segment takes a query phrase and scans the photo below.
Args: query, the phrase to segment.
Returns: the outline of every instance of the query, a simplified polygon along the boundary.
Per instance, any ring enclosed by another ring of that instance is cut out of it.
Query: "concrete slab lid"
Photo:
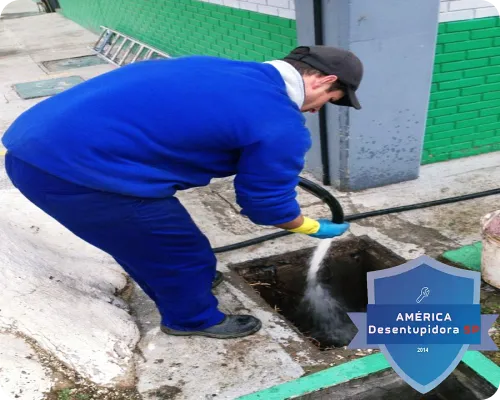
[[[63,71],[75,68],[83,68],[85,67],[103,64],[107,64],[107,62],[101,58],[95,55],[86,55],[82,56],[65,58],[54,60],[49,60],[41,62],[39,65],[49,72],[56,72]]]
[[[240,400],[284,400],[308,394],[324,388],[333,386],[389,369],[392,367],[381,352],[354,360],[319,372],[254,393],[237,398]],[[500,367],[486,357],[481,353],[477,351],[467,351],[461,361],[473,370],[473,371],[495,387],[499,389],[500,383]]]
[[[36,81],[21,83],[13,85],[13,87],[18,94],[23,99],[29,99],[54,95],[77,85],[85,81],[79,76],[70,76],[66,77],[58,78]]]

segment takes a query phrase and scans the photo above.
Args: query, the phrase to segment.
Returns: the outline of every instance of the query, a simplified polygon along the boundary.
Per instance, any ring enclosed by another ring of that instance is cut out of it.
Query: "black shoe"
[[[260,320],[252,316],[246,315],[229,315],[219,324],[200,331],[180,331],[169,328],[162,325],[161,328],[162,332],[170,335],[179,336],[189,336],[194,335],[222,339],[237,338],[247,336],[255,333],[260,330],[262,324]]]
[[[216,274],[212,284],[212,289],[216,288],[223,280],[223,274],[221,272],[217,271],[216,270]]]

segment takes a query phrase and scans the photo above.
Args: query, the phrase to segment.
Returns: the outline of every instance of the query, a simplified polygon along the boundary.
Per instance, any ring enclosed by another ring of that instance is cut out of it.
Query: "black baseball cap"
[[[327,75],[336,75],[338,79],[346,88],[344,97],[338,101],[331,101],[331,103],[342,106],[348,106],[360,110],[361,106],[357,98],[355,93],[359,86],[363,75],[363,66],[359,58],[350,51],[339,48],[327,46],[300,46],[292,50],[284,59],[299,61],[310,66]]]

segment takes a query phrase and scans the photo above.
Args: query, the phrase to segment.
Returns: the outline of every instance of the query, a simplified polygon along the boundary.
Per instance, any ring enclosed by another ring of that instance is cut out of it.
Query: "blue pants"
[[[135,198],[112,193],[97,191],[62,180],[29,165],[7,153],[5,161],[7,173],[14,185],[34,204],[80,238],[112,256],[155,303],[162,317],[162,322],[165,326],[179,330],[194,330],[203,329],[221,322],[225,315],[217,309],[218,303],[211,290],[216,268],[216,260],[208,240],[198,228],[178,199],[174,197],[158,199]]]

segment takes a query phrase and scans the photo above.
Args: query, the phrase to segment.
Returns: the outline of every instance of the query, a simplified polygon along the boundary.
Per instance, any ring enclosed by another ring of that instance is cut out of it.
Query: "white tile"
[[[458,1],[454,1],[450,2],[449,11],[453,11],[466,10],[481,8],[490,7],[493,5],[491,3],[485,0],[460,0]]]
[[[267,0],[267,4],[270,6],[274,6],[280,8],[288,9],[289,7],[289,0]]]
[[[495,7],[490,7],[486,8],[482,8],[475,10],[475,18],[481,18],[495,16],[499,16],[499,12],[497,8]]]
[[[291,19],[296,19],[296,15],[295,10],[281,9],[281,7],[278,11],[280,17]]]
[[[440,6],[440,12],[448,12],[449,10],[449,2],[447,1],[441,1]]]
[[[439,20],[441,22],[446,22],[462,20],[473,19],[474,17],[474,10],[463,10],[461,11],[457,11],[444,13],[440,13]]]
[[[246,10],[253,11],[257,12],[257,4],[253,3],[249,3],[245,1],[240,1],[240,8]]]
[[[295,0],[289,0],[290,2],[290,9],[295,10]]]
[[[222,5],[224,4],[223,1],[224,0],[211,0],[209,1],[213,4]]]
[[[258,5],[258,9],[257,7],[258,12],[270,15],[278,16],[278,8],[276,7],[266,6],[262,5]]]
[[[238,0],[223,0],[223,4],[226,6],[234,8],[240,8],[240,1]]]

